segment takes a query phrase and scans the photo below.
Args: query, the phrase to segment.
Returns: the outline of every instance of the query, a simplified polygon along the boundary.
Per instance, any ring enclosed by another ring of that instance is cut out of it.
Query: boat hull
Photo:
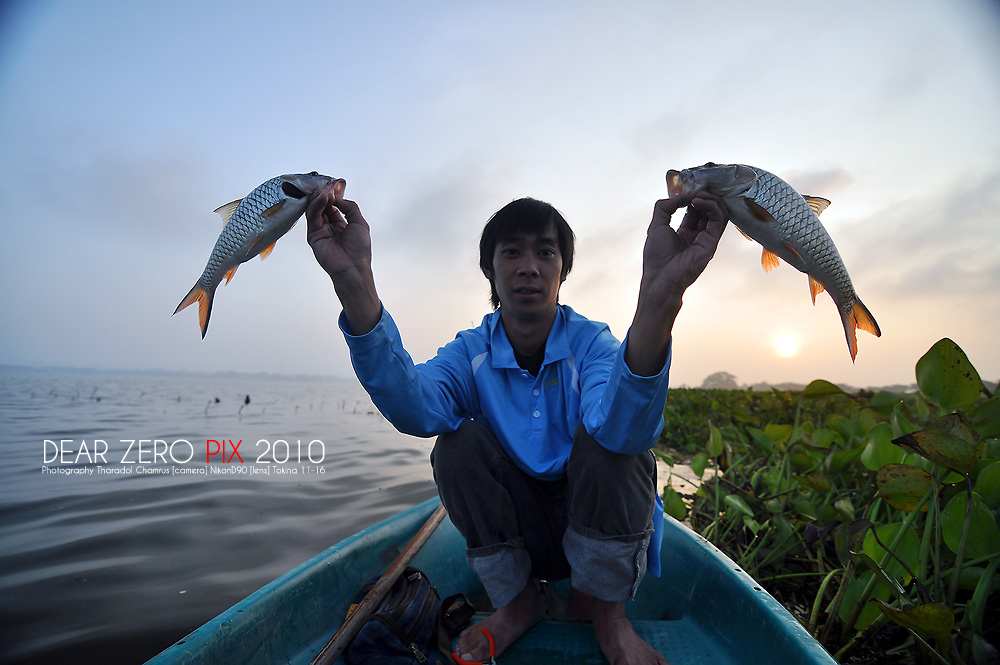
[[[833,664],[834,660],[779,603],[718,549],[671,518],[666,516],[661,578],[647,575],[628,611],[636,630],[674,665]],[[149,661],[146,665],[273,664],[307,665],[341,623],[355,594],[365,581],[382,573],[439,504],[434,498],[344,540],[272,582],[196,630]],[[518,663],[604,663],[589,623],[547,618],[503,654],[503,665]],[[443,597],[462,591],[479,607],[489,604],[477,579],[465,561],[464,541],[447,518],[410,564],[424,571]],[[566,592],[565,582],[556,585],[556,593]]]

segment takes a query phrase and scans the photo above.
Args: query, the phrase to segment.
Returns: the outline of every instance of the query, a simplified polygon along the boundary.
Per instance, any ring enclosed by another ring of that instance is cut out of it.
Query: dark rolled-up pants
[[[439,436],[430,457],[440,497],[458,531],[466,538],[468,562],[480,578],[495,608],[505,607],[532,578],[552,580],[570,578],[573,588],[607,602],[632,599],[646,570],[646,554],[652,530],[656,485],[656,464],[650,451],[634,456],[618,454],[604,448],[579,425],[564,478],[545,482],[529,475],[514,463],[491,430],[478,422],[468,420],[455,431]]]

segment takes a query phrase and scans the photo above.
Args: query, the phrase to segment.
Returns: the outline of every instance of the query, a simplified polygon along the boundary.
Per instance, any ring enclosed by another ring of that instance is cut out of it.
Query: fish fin
[[[268,257],[275,247],[276,243],[272,243],[266,247],[261,251],[259,255],[262,260]]]
[[[287,200],[288,199],[282,199],[277,203],[273,205],[264,211],[261,216],[266,218],[274,215],[280,211],[284,206]]]
[[[830,201],[824,198],[805,195],[803,197],[809,206],[818,217],[831,203]]]
[[[336,180],[333,186],[333,190],[336,197],[342,197],[346,188],[346,180],[341,178]]]
[[[224,283],[228,284],[234,276],[239,264],[226,272],[225,276],[226,282]]]
[[[856,322],[857,327],[877,337],[881,337],[879,326],[870,312],[860,300],[856,300],[852,312],[852,314]]]
[[[842,320],[848,345],[853,363],[858,351],[856,332],[859,328],[878,337],[881,335],[879,328],[872,315],[860,300],[856,299],[853,305],[848,312],[842,314]]]
[[[813,305],[815,305],[816,296],[826,290],[822,283],[815,279],[812,275],[808,275],[809,281],[810,292],[812,300]]]
[[[756,242],[750,235],[737,226],[736,228],[737,228],[744,237],[751,241]]]
[[[762,222],[774,222],[775,220],[773,216],[764,208],[752,200],[748,199],[747,198],[746,203],[748,209],[755,218]]]
[[[206,334],[214,298],[214,290],[209,292],[197,282],[195,285],[175,310],[174,314],[197,302],[199,306],[199,323],[202,333],[202,339]]]
[[[762,265],[765,271],[769,272],[776,268],[780,265],[780,259],[778,255],[767,248],[763,248],[761,260]]]
[[[221,216],[224,222],[227,223],[243,199],[241,198],[221,206],[213,211]]]

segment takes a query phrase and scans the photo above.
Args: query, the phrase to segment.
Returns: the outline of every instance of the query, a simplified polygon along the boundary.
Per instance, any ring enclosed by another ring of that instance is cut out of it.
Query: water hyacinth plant
[[[693,528],[727,553],[791,611],[841,663],[945,663],[979,665],[1000,663],[1000,398],[991,393],[964,352],[951,339],[941,339],[916,364],[917,393],[862,392],[850,395],[828,381],[814,381],[801,392],[673,389],[666,410],[662,456],[670,463],[677,456],[687,457],[702,483],[695,495],[683,497],[667,486],[663,498],[668,514],[690,521]]]

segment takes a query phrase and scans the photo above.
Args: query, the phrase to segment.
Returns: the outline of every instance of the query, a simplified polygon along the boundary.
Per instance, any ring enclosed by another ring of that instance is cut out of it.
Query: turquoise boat
[[[645,576],[635,600],[629,604],[629,615],[639,633],[674,665],[815,665],[836,663],[825,649],[774,599],[717,548],[670,517],[666,516],[661,578]],[[353,535],[258,590],[148,661],[146,665],[277,665],[307,665],[340,626],[358,589],[368,580],[383,573],[438,506],[438,499],[432,499]],[[605,663],[588,623],[547,617],[498,658],[500,665],[571,663],[577,665]],[[442,597],[462,591],[479,607],[487,605],[481,585],[465,560],[464,541],[446,517],[410,564],[424,571]],[[555,594],[567,592],[565,582],[553,585]]]

